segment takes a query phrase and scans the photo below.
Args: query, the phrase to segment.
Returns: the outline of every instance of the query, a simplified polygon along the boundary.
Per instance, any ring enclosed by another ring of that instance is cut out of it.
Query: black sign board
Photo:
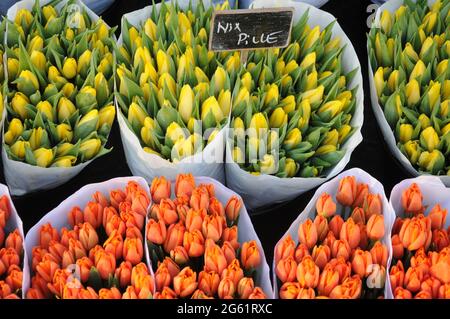
[[[210,36],[209,49],[213,51],[246,50],[265,48],[279,48],[286,47],[289,43],[293,17],[294,8],[264,8],[262,9],[225,10],[215,11],[212,18]]]

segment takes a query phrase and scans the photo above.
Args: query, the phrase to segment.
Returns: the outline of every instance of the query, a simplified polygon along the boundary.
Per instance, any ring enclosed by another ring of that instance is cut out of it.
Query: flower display
[[[381,194],[372,193],[369,185],[363,182],[359,182],[355,176],[349,175],[340,179],[338,187],[333,195],[323,191],[316,199],[314,213],[315,218],[307,218],[299,222],[296,236],[289,233],[279,241],[275,248],[274,259],[274,270],[279,286],[278,294],[281,299],[302,299],[327,298],[338,299],[377,298],[384,297],[384,290],[388,257],[388,249],[384,241],[386,229],[385,224],[385,214],[387,210],[383,207]]]
[[[73,167],[106,153],[105,145],[115,116],[115,108],[113,104],[113,94],[114,79],[113,75],[114,57],[111,44],[114,30],[110,29],[102,20],[94,21],[77,1],[69,0],[58,10],[50,4],[41,7],[39,1],[35,2],[31,11],[25,8],[19,9],[13,21],[8,22],[7,45],[8,105],[8,118],[5,128],[4,146],[9,159],[41,167]],[[72,10],[75,5],[79,10]]]
[[[214,184],[196,184],[193,176],[189,174],[179,174],[176,180],[172,200],[171,183],[163,177],[155,178],[151,185],[151,193],[154,200],[147,225],[147,241],[151,259],[155,272],[155,281],[156,291],[154,298],[160,299],[179,298],[208,299],[212,298],[229,299],[235,298],[246,299],[266,299],[266,295],[256,280],[256,270],[262,262],[261,248],[255,240],[241,242],[238,235],[240,214],[243,203],[237,196],[231,196],[226,203],[219,200],[215,194]]]
[[[124,189],[113,189],[107,194],[98,191],[94,193],[84,208],[77,206],[72,207],[67,213],[67,223],[70,227],[64,227],[58,230],[50,223],[43,223],[38,232],[38,243],[32,248],[31,265],[32,274],[31,286],[26,293],[27,298],[36,299],[48,298],[69,299],[143,299],[152,298],[154,291],[154,279],[152,273],[147,267],[144,256],[144,234],[145,218],[150,202],[147,192],[136,181],[129,181]]]
[[[393,296],[397,299],[450,299],[450,242],[448,229],[446,229],[448,208],[441,207],[441,203],[435,203],[427,208],[424,204],[424,196],[420,187],[416,182],[412,184],[401,192],[401,211],[395,212],[400,216],[395,221],[392,233],[392,240],[393,260],[389,274]]]
[[[450,175],[450,110],[449,106],[450,96],[450,70],[448,60],[450,56],[450,41],[448,37],[448,17],[450,6],[449,0],[437,0],[429,3],[424,0],[418,1],[405,1],[394,13],[384,10],[381,14],[379,26],[372,27],[368,37],[369,58],[373,74],[373,82],[377,97],[387,122],[395,136],[398,148],[418,172],[436,175]]]

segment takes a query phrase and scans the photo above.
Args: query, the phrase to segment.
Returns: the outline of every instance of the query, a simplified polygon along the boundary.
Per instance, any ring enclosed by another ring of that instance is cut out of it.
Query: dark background
[[[383,183],[388,197],[393,186],[402,180],[409,177],[391,155],[377,126],[376,120],[371,109],[367,75],[366,31],[368,33],[367,20],[374,10],[368,10],[370,0],[331,0],[322,9],[327,11],[334,15],[352,42],[361,63],[365,94],[364,105],[364,124],[362,129],[363,141],[353,153],[350,162],[346,168],[358,167],[363,169]],[[117,121],[112,129],[108,145],[114,148],[112,152],[96,160],[74,178],[65,184],[53,190],[39,192],[18,197],[13,197],[13,202],[23,221],[25,234],[42,217],[70,195],[86,184],[104,181],[114,177],[131,176],[124,155]],[[265,251],[269,265],[271,265],[274,246],[309,201],[314,193],[314,189],[285,204],[262,211],[256,211],[252,218],[253,223]],[[112,7],[107,10],[103,15],[104,20],[111,26],[120,25],[120,20],[123,14],[149,5],[152,1],[126,0],[116,0]],[[6,184],[2,168],[0,172],[0,182]]]

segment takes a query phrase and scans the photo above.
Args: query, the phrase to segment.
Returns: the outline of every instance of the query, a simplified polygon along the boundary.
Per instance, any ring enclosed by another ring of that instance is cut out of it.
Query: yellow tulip
[[[211,96],[204,101],[201,107],[201,118],[204,122],[206,118],[209,113],[212,112],[216,122],[216,124],[221,122],[223,120],[224,116],[224,115],[220,106],[218,102],[214,96]]]
[[[76,107],[75,106],[70,100],[65,97],[61,97],[59,100],[57,107],[58,121],[61,123],[65,120],[69,119],[72,114],[76,111]]]
[[[149,19],[146,20],[144,26],[144,31],[147,36],[152,40],[155,41],[157,38],[157,26],[153,20],[149,18]]]
[[[245,158],[244,154],[240,148],[236,146],[236,147],[233,148],[232,153],[232,157],[234,162],[240,164],[246,163],[245,162]]]
[[[301,131],[297,128],[295,128],[288,132],[286,137],[284,141],[283,140],[283,145],[289,149],[293,149],[298,146],[298,145],[302,140],[302,136]]]
[[[450,123],[447,123],[441,130],[441,132],[443,136],[450,132]],[[5,137],[6,139],[6,135],[5,133]]]
[[[285,124],[287,123],[288,117],[283,108],[279,107],[275,109],[270,116],[269,120],[269,124],[271,128],[279,128]]]
[[[164,51],[160,50],[158,50],[157,53],[157,62],[158,72],[160,75],[170,72],[170,58]]]
[[[289,61],[286,65],[284,70],[284,74],[289,74],[295,70],[299,67],[296,61],[294,60]]]
[[[317,113],[321,118],[323,121],[327,122],[334,118],[339,112],[341,112],[343,106],[342,102],[338,100],[333,100],[335,101],[330,101],[324,104],[318,109]]]
[[[301,68],[306,69],[310,67],[310,66],[314,66],[316,62],[316,52],[312,52],[308,54],[304,57],[304,58],[300,65]]]
[[[389,76],[387,84],[388,84],[388,87],[392,92],[395,91],[399,84],[399,76],[400,74],[398,70],[394,70]]]
[[[9,124],[7,132],[5,132],[4,139],[6,143],[6,144],[11,145],[16,139],[19,136],[23,133],[24,129],[24,127],[20,119],[16,118],[13,118]]]
[[[442,118],[448,118],[450,113],[449,114],[450,108],[450,100],[446,99],[448,100],[443,101],[440,105],[440,114]]]
[[[66,142],[71,142],[73,138],[73,133],[72,129],[70,125],[65,123],[63,123],[56,126],[56,132],[58,139],[59,142],[63,141]]]
[[[33,18],[32,14],[28,9],[24,8],[22,8],[17,11],[14,22],[18,25],[20,26],[23,22],[28,28],[32,22]]]
[[[272,153],[272,151],[279,151],[280,142],[281,142],[279,137],[278,130],[271,129],[268,136],[267,141],[267,151],[268,153]]]
[[[319,41],[320,31],[320,27],[318,26],[316,26],[309,32],[306,38],[304,45],[304,50],[307,50],[313,46],[318,39]]]
[[[134,127],[133,122],[141,127],[145,124],[144,123],[145,119],[147,116],[145,112],[137,103],[133,102],[132,102],[129,108],[128,113],[128,120]]]
[[[74,166],[77,160],[78,159],[74,156],[61,156],[63,157],[56,158],[52,164],[51,166],[54,167],[66,168]]]
[[[267,122],[266,117],[261,113],[255,113],[252,117],[249,128],[249,136],[252,137],[260,138],[267,130],[269,126]]]
[[[320,103],[322,100],[324,92],[324,88],[325,89],[323,85],[319,85],[317,88],[310,90],[307,91],[302,94],[302,101],[305,100],[310,100],[308,101],[312,104]]]
[[[293,95],[290,95],[281,100],[280,105],[281,107],[282,105],[283,109],[287,114],[294,111],[296,107],[296,103],[295,98]]]
[[[218,97],[218,102],[224,116],[228,116],[230,112],[231,108],[231,94],[230,90],[221,90]]]
[[[392,17],[389,11],[388,10],[384,10],[382,13],[380,22],[382,30],[386,33],[390,33],[392,26]]]
[[[51,122],[53,122],[53,108],[51,104],[47,101],[41,101],[36,105],[36,109],[46,116],[46,118]]]
[[[175,81],[172,76],[168,73],[164,73],[159,77],[158,82],[158,87],[162,89],[164,88],[164,85],[166,85],[172,95],[176,96],[176,85]]]
[[[88,139],[81,143],[79,150],[80,154],[84,155],[84,160],[88,160],[92,159],[95,155],[97,155],[101,148],[101,143],[100,139],[96,138],[92,139]]]
[[[333,129],[333,130],[328,131],[325,136],[325,139],[322,141],[322,145],[332,145],[336,146],[338,144],[339,138],[339,133],[337,129]]]
[[[180,94],[178,102],[178,111],[180,114],[185,124],[186,123],[187,124],[192,114],[192,113],[194,106],[194,100],[195,96],[193,91],[189,84],[187,84],[182,87]]]
[[[421,124],[421,128],[422,130],[430,126],[431,124],[430,119],[427,115],[423,114],[421,114],[418,119]]]
[[[13,58],[8,58],[7,60],[8,76],[12,78],[10,79],[15,79],[17,76],[19,68],[19,62],[17,59]]]
[[[233,131],[232,130],[233,135],[237,137],[238,140],[243,140],[243,139],[245,135],[245,126],[243,120],[239,117],[235,117],[232,123],[232,127]]]
[[[440,97],[441,83],[439,82],[435,82],[431,81],[430,83],[430,87],[428,92],[428,96],[431,109],[432,108],[433,108],[437,102],[438,102]]]
[[[26,141],[22,141],[18,140],[10,147],[11,152],[20,159],[22,160],[25,158],[26,146],[30,147],[30,143]]]
[[[26,108],[26,107],[29,103],[29,100],[27,96],[20,92],[16,92],[11,102],[12,108],[19,116],[22,120],[27,118],[28,116],[28,112]]]
[[[429,33],[433,30],[436,24],[438,17],[438,12],[428,12],[425,16],[423,20],[423,24],[424,24],[426,28],[426,32]]]
[[[77,69],[78,69],[76,60],[73,58],[67,58],[64,62],[62,72],[65,78],[70,79],[74,78],[77,74]]]
[[[66,98],[70,99],[73,94],[75,91],[75,85],[72,83],[69,82],[65,84],[64,85],[61,90],[61,91]],[[95,90],[94,91],[95,93]]]
[[[291,158],[287,158],[285,163],[285,167],[284,172],[285,172],[287,177],[293,177],[296,175],[297,171],[297,167],[298,167],[295,161]]]
[[[270,105],[274,105],[278,104],[279,96],[279,90],[277,85],[275,84],[271,84],[266,92],[266,94],[264,100],[264,105],[266,106]]]
[[[416,79],[419,77],[421,77],[424,73],[426,69],[426,67],[422,60],[419,59],[411,72],[409,80]]]
[[[114,105],[110,104],[112,105],[105,106],[101,109],[100,110],[98,114],[99,114],[99,118],[98,127],[101,128],[104,124],[108,125],[109,128],[111,128],[115,117],[115,109]]]
[[[429,126],[421,132],[420,137],[421,145],[430,152],[431,152],[436,148],[439,143],[439,137],[438,135],[432,126]]]
[[[220,91],[220,90],[224,89],[227,76],[226,72],[222,67],[218,67],[215,72],[212,78],[213,81],[214,79],[215,90],[215,94],[219,93]]]
[[[437,66],[436,70],[438,75],[442,74],[447,71],[448,67],[448,59],[444,59],[446,60],[442,60]]]
[[[307,78],[306,85],[305,89],[306,91],[311,90],[317,87],[318,75],[317,71],[314,70],[314,71],[309,74],[308,74]]]
[[[384,71],[382,67],[379,67],[375,73],[374,76],[374,81],[377,93],[377,96],[380,97],[383,92],[386,83],[384,79]]]
[[[278,168],[278,163],[273,155],[265,154],[260,162],[260,172],[263,174],[268,174],[268,175],[276,173]]]
[[[403,52],[405,54],[414,62],[418,61],[419,60],[419,56],[418,55],[415,51],[410,42],[406,43],[405,48]]]
[[[413,165],[415,165],[417,162],[421,153],[419,147],[418,142],[416,141],[407,141],[404,146],[404,148],[408,158]]]
[[[31,54],[30,59],[33,65],[41,72],[45,72],[46,64],[46,59],[45,55],[42,52],[38,51],[33,51]]]
[[[413,133],[414,129],[412,125],[410,124],[401,124],[399,130],[399,139],[402,144],[404,144],[409,141],[411,140]]]
[[[32,72],[28,70],[22,70],[20,74],[18,79],[15,81],[18,81],[17,86],[18,90],[28,96],[32,95],[35,91],[39,89],[39,82],[35,74]]]
[[[346,124],[340,127],[338,132],[339,134],[338,143],[340,144],[344,143],[343,142],[350,133],[352,129],[352,127],[350,125]]]
[[[420,91],[420,86],[417,80],[413,79],[409,81],[405,87],[405,93],[407,98],[407,102],[408,106],[412,106],[418,103],[420,99],[421,94]]]

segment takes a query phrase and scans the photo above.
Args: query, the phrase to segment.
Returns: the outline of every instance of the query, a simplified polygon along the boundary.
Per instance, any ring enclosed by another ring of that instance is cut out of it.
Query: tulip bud
[[[236,146],[235,146],[232,151],[232,157],[234,162],[240,164],[246,163],[245,162],[245,156],[240,147]]]
[[[382,30],[387,34],[389,34],[391,30],[392,26],[392,18],[390,13],[388,10],[384,10],[382,13],[380,22]]]
[[[264,100],[264,106],[269,107],[267,106],[272,106],[278,104],[279,97],[279,93],[278,86],[275,84],[271,84],[266,92],[266,94]]]
[[[19,62],[17,59],[13,58],[8,58],[7,61],[8,75],[11,79],[15,79],[17,76],[19,68]]]
[[[92,159],[99,152],[101,148],[101,140],[97,138],[93,138],[95,139],[89,139],[82,142],[80,146],[79,151],[82,155],[85,161]]]
[[[421,132],[420,137],[420,142],[421,146],[431,152],[436,148],[439,143],[439,137],[438,135],[432,126],[429,126]]]
[[[96,130],[98,129],[99,117],[99,113],[97,109],[93,109],[83,116],[75,126],[74,131],[74,135],[76,140],[85,138],[86,137],[91,133]]]
[[[253,86],[252,83],[252,77],[250,73],[251,72],[245,72],[241,77],[241,85],[243,85],[247,90],[249,92],[251,91]]]
[[[375,73],[374,76],[374,80],[377,93],[378,97],[380,97],[383,92],[386,82],[384,79],[384,71],[382,67],[379,67]]]
[[[147,116],[144,110],[136,103],[132,102],[129,108],[128,113],[128,120],[132,127],[137,127],[141,128],[144,124],[145,119]]]
[[[78,108],[82,114],[85,114],[94,108],[97,107],[96,90],[90,86],[84,86],[78,93],[76,96],[76,104]]]
[[[29,100],[27,96],[20,92],[16,92],[11,102],[12,108],[19,116],[22,120],[27,118],[28,116],[28,112],[26,108],[26,107],[29,103]]]
[[[269,124],[271,128],[279,128],[286,124],[288,120],[288,116],[283,109],[284,108],[278,107],[272,113],[269,119]]]
[[[302,49],[307,50],[313,46],[319,39],[320,35],[320,28],[321,27],[317,26],[310,31],[309,32],[305,40],[304,47],[304,48]]]
[[[263,114],[264,113],[255,113],[252,117],[249,128],[250,129],[249,136],[252,137],[256,137],[258,138],[263,135],[266,130],[267,132],[268,126],[269,128],[266,118]]]
[[[98,127],[101,128],[102,128],[102,126],[106,124],[109,127],[107,128],[111,128],[115,117],[115,108],[113,104],[106,106],[99,110],[99,118]]]
[[[331,101],[324,104],[318,109],[317,114],[324,122],[328,122],[332,120],[339,112],[341,112],[343,105],[341,101],[335,100],[336,101]]]
[[[313,51],[305,56],[300,65],[300,67],[304,69],[308,69],[310,66],[314,66],[316,62],[316,52]]]
[[[187,124],[192,114],[193,109],[194,105],[194,93],[189,84],[187,84],[182,87],[179,98],[178,103],[178,110],[184,122]]]
[[[44,73],[46,68],[46,58],[44,54],[42,52],[38,51],[34,51],[31,53],[30,60],[35,67],[41,72]]]
[[[65,123],[63,123],[56,126],[56,133],[58,140],[58,142],[65,141],[63,142],[68,142],[70,143],[72,141],[73,135],[72,129],[70,125]]]
[[[413,165],[415,165],[417,162],[421,153],[420,148],[418,144],[418,141],[407,141],[404,146],[404,150],[408,158]]]
[[[24,128],[22,123],[20,119],[15,118],[14,117],[9,124],[7,133],[6,131],[4,136],[6,144],[11,145],[17,138],[19,136],[23,133]]]
[[[228,116],[230,112],[231,108],[231,94],[230,90],[221,90],[219,95],[218,98],[218,102],[224,116]]]
[[[298,144],[302,141],[302,137],[301,132],[298,128],[294,128],[288,133],[284,141],[283,140],[283,145],[285,149],[289,150],[293,149],[298,146]]]
[[[319,85],[317,88],[307,91],[302,94],[302,101],[309,99],[310,104],[317,104],[321,102],[323,97],[325,87],[323,85]]]
[[[11,152],[20,159],[23,160],[25,157],[26,146],[30,147],[30,143],[25,141],[17,140],[10,148]]]
[[[99,72],[95,76],[94,80],[94,84],[96,92],[97,101],[99,106],[103,106],[106,102],[108,99],[110,95],[110,91],[108,83],[103,73]]]
[[[203,124],[205,124],[207,128],[211,127],[216,125],[222,121],[224,117],[224,115],[222,111],[218,102],[214,96],[212,96],[210,97],[204,101],[201,107],[201,117],[202,121],[206,122],[208,122]],[[216,123],[208,123],[212,120],[216,121],[214,122]],[[211,115],[213,116],[211,119]]]
[[[412,125],[410,124],[401,124],[399,128],[399,135],[398,137],[401,143],[404,144],[409,141],[411,140],[413,133],[414,129]]]
[[[84,77],[86,75],[89,68],[89,66],[91,62],[92,52],[89,50],[85,50],[80,56],[78,60],[77,68],[77,72]]]
[[[434,150],[430,152],[426,151],[421,153],[418,160],[418,164],[420,168],[427,172],[429,172],[433,174],[437,174],[439,171],[443,169],[445,161],[445,158],[443,154],[439,151],[435,149]]]
[[[278,161],[273,155],[265,154],[259,164],[261,174],[265,174],[269,175],[274,174],[278,171]]]
[[[211,80],[212,81],[214,81],[215,89],[215,95],[216,95],[223,89],[225,89],[225,85],[227,78],[227,74],[225,70],[221,67],[218,67],[215,72]]]
[[[415,79],[413,79],[409,81],[405,87],[405,93],[407,98],[407,102],[408,106],[412,106],[418,103],[419,102],[421,93],[420,92],[420,87],[418,81]]]
[[[39,148],[35,150],[34,149],[33,153],[36,160],[36,165],[42,167],[48,167],[52,162],[54,157],[53,152],[51,149],[41,148]]]
[[[62,70],[62,73],[66,79],[70,79],[74,78],[77,74],[77,63],[75,59],[73,58],[67,58],[64,62]]]
[[[28,70],[23,70],[20,74],[18,78],[13,82],[17,84],[17,86],[18,90],[28,96],[32,95],[37,90],[39,89],[39,83],[37,78],[35,74]]]
[[[64,97],[60,97],[59,101],[57,106],[58,120],[61,123],[69,119],[76,110],[75,105],[68,99]]]
[[[440,99],[441,83],[431,81],[428,93],[428,97],[431,110],[432,109],[433,109],[436,104],[436,103],[440,102]]]
[[[156,33],[157,35],[157,27],[154,21],[150,18],[146,20],[144,26],[144,31],[147,36],[152,40],[154,41],[157,40]]]
[[[409,80],[416,79],[424,74],[426,70],[426,67],[422,60],[419,59],[411,72]]]
[[[295,98],[293,95],[290,95],[288,96],[282,100],[281,99],[280,106],[282,107],[286,114],[290,114],[289,113],[294,111],[296,107],[296,103]]]

